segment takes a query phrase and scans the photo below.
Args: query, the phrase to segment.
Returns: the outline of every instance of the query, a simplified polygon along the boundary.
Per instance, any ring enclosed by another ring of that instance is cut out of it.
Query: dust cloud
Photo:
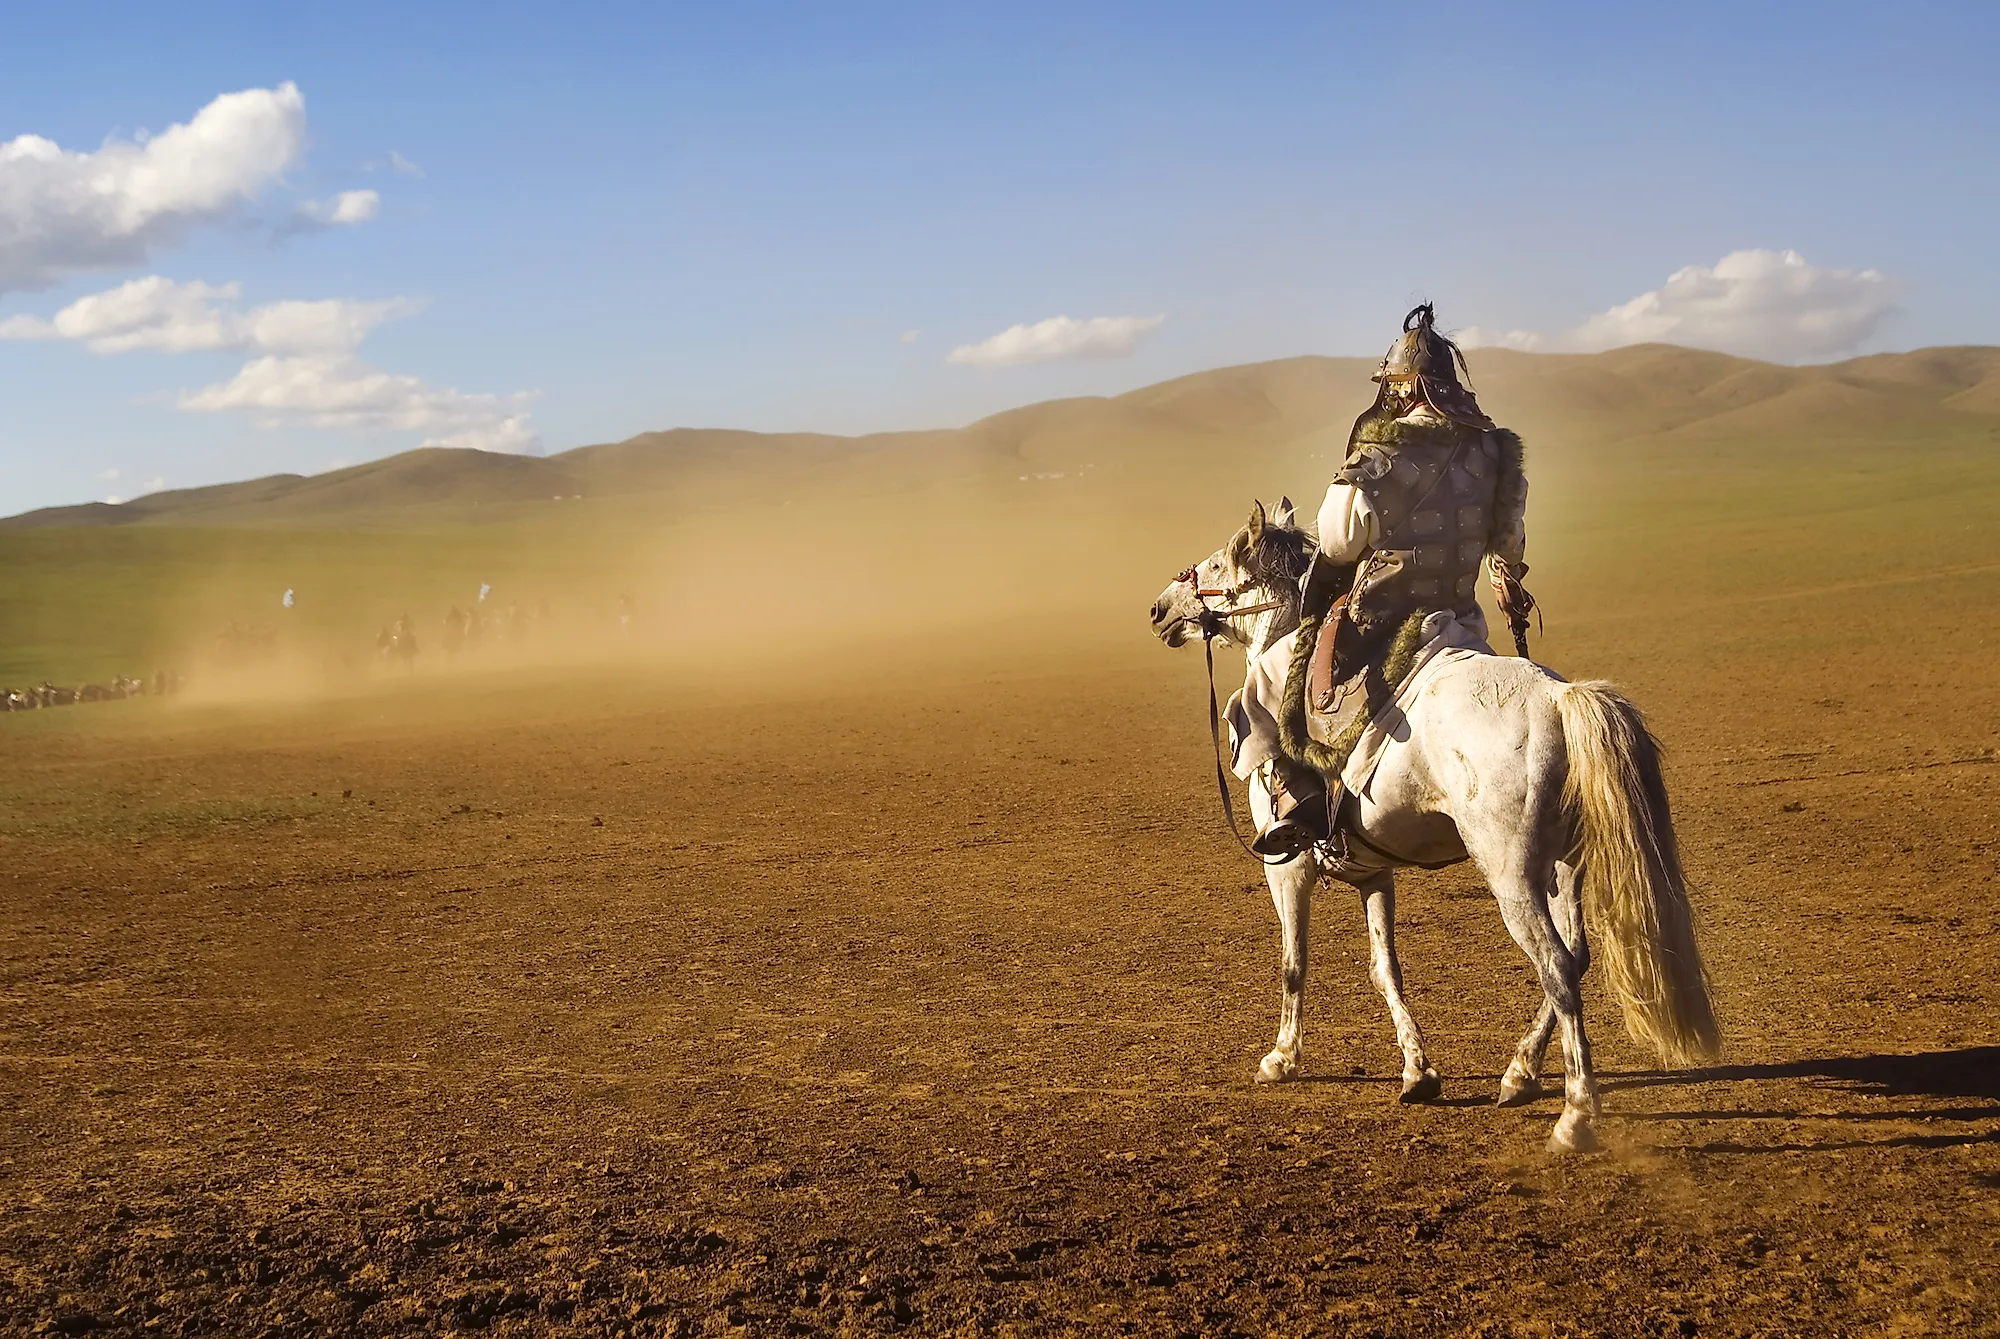
[[[351,698],[405,686],[485,683],[533,692],[614,680],[721,691],[872,690],[914,677],[1022,672],[1156,651],[1145,610],[1167,579],[1199,553],[1164,552],[1143,519],[1097,489],[1027,480],[1005,490],[967,486],[884,493],[855,490],[655,518],[644,500],[612,499],[526,522],[417,532],[264,532],[258,545],[231,534],[148,596],[148,665],[171,667],[187,704]],[[1205,554],[1238,522],[1234,508],[1196,547]]]

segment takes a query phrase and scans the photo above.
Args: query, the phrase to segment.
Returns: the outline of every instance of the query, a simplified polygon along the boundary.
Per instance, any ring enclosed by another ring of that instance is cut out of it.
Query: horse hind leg
[[[1594,1127],[1598,1112],[1597,1091],[1588,1038],[1582,1021],[1579,958],[1568,949],[1553,920],[1548,898],[1522,873],[1495,881],[1494,891],[1508,930],[1535,967],[1544,990],[1546,1007],[1552,1009],[1563,1039],[1565,1063],[1564,1110],[1547,1144],[1552,1153],[1580,1153],[1593,1151],[1599,1146]]]
[[[1544,1090],[1540,1081],[1540,1071],[1546,1049],[1555,1031],[1557,1014],[1545,995],[1528,1032],[1519,1043],[1501,1080],[1496,1105],[1505,1109],[1526,1105],[1543,1095]]]
[[[1393,874],[1385,871],[1360,885],[1371,948],[1371,979],[1388,1006],[1403,1056],[1402,1087],[1398,1101],[1408,1104],[1428,1102],[1442,1094],[1442,1078],[1428,1061],[1423,1035],[1408,1007],[1395,946],[1395,895]]]
[[[1501,1081],[1497,1106],[1514,1107],[1528,1104],[1543,1094],[1540,1075],[1547,1046],[1555,1032],[1558,1014],[1545,992],[1533,1024],[1519,1044]],[[1589,948],[1582,917],[1580,868],[1571,862],[1558,862],[1556,869],[1557,894],[1553,908],[1556,927],[1574,959],[1579,981],[1589,968]]]

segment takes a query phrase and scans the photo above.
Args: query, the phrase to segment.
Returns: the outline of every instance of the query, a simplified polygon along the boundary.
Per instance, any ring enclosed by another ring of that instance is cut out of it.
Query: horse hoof
[[[1496,1104],[1503,1109],[1527,1105],[1541,1096],[1544,1090],[1538,1081],[1532,1078],[1518,1079],[1510,1076],[1502,1082]]]
[[[1414,1077],[1406,1076],[1399,1099],[1402,1104],[1419,1104],[1431,1101],[1439,1097],[1442,1091],[1442,1080],[1435,1069],[1426,1069],[1422,1074]]]
[[[1275,1050],[1263,1058],[1256,1079],[1257,1083],[1281,1083],[1291,1081],[1299,1077],[1301,1070],[1300,1057]]]
[[[1583,1113],[1566,1111],[1556,1124],[1547,1142],[1547,1151],[1558,1156],[1587,1154],[1598,1151],[1601,1146],[1594,1129]]]

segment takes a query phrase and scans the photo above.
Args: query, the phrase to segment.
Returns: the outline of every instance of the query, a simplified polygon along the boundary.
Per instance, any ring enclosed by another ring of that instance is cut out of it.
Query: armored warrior
[[[1391,699],[1418,646],[1441,644],[1490,652],[1477,591],[1482,562],[1523,657],[1531,598],[1523,588],[1526,490],[1519,437],[1492,424],[1459,374],[1465,363],[1455,343],[1436,330],[1430,303],[1411,310],[1376,375],[1377,399],[1353,424],[1344,463],[1329,486],[1318,514],[1319,550],[1304,579],[1301,630],[1259,659],[1230,711],[1239,776],[1261,774],[1272,797],[1274,819],[1254,844],[1266,856],[1288,855],[1335,839],[1340,807],[1339,767],[1368,719]],[[1305,731],[1286,725],[1309,719]]]

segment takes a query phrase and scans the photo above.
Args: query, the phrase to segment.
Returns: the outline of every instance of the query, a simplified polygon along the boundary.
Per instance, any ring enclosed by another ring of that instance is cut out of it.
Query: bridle
[[[1211,609],[1206,602],[1212,598],[1234,600],[1261,584],[1258,580],[1248,578],[1233,589],[1204,588],[1197,582],[1198,568],[1198,563],[1184,570],[1175,580],[1191,585],[1201,610],[1194,621],[1202,635],[1208,684],[1208,715],[1216,782],[1226,824],[1231,836],[1244,851],[1264,866],[1284,865],[1299,857],[1297,853],[1274,859],[1259,853],[1240,833],[1222,759],[1219,711],[1214,672],[1213,641],[1223,633],[1227,619],[1275,610],[1286,606],[1287,600],[1276,599],[1253,605],[1231,605],[1222,609]]]
[[[1206,642],[1221,634],[1227,619],[1267,612],[1284,607],[1287,602],[1283,600],[1270,600],[1258,604],[1211,609],[1206,602],[1212,598],[1233,600],[1263,583],[1254,578],[1247,578],[1232,589],[1201,587],[1198,582],[1199,563],[1184,569],[1175,580],[1189,584],[1201,608],[1194,620]]]

